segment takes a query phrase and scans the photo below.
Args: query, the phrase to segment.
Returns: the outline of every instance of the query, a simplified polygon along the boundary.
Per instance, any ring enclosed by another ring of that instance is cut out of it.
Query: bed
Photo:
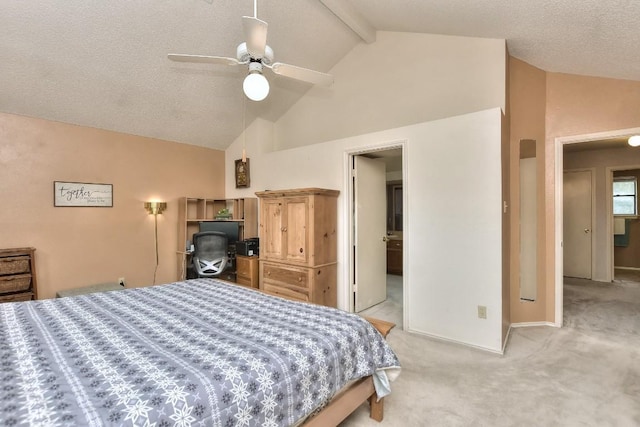
[[[114,425],[197,426],[287,426],[329,422],[321,418],[336,401],[345,396],[369,396],[375,383],[379,396],[385,396],[388,382],[400,372],[399,361],[380,333],[368,322],[358,316],[327,307],[290,301],[212,279],[196,279],[170,284],[57,299],[5,304],[0,305],[0,425],[87,426]],[[372,407],[378,398],[371,397]]]

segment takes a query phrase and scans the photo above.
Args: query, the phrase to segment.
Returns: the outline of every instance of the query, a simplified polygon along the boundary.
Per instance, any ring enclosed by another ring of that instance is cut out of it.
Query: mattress
[[[331,308],[290,301],[212,279],[196,279],[171,284],[55,299],[4,304],[0,305],[0,425],[40,425],[44,426],[87,425],[128,425],[287,426],[295,424],[329,401],[334,394],[352,380],[371,375],[385,376],[385,370],[397,374],[401,366],[396,355],[373,326],[359,316]]]

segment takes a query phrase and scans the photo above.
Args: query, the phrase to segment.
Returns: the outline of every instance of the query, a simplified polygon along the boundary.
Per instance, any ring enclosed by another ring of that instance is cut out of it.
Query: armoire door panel
[[[283,257],[283,230],[285,223],[283,207],[281,201],[277,200],[263,200],[261,210],[262,216],[260,226],[264,228],[263,232],[265,237],[261,239],[260,246],[261,255],[265,258],[279,259]]]
[[[309,221],[308,198],[292,198],[286,201],[287,222],[285,227],[284,234],[286,241],[286,260],[294,262],[306,263],[308,255],[308,229]]]

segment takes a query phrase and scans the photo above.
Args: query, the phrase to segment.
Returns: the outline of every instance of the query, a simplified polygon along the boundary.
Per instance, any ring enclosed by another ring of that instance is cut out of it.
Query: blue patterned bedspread
[[[330,308],[292,302],[210,279],[198,279],[166,285],[93,294],[60,299],[0,304],[0,425],[67,426],[131,425],[166,426],[282,426],[293,425],[327,402],[333,394],[351,380],[399,367],[398,359],[382,337],[369,323],[358,316]]]

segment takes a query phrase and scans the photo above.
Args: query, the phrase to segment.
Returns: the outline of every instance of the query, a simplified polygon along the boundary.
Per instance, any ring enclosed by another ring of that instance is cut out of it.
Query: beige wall
[[[544,189],[544,154],[546,98],[546,73],[543,71],[515,58],[509,59],[510,138],[510,221],[511,252],[510,263],[510,303],[512,323],[544,321],[547,302],[545,286],[544,261],[544,205],[541,190],[538,199],[538,235],[537,256],[538,263],[537,274],[537,300],[533,302],[521,302],[520,297],[520,220],[520,183],[520,170],[519,165],[521,140],[531,140],[536,141],[538,188]]]
[[[549,322],[555,320],[555,279],[554,275],[555,265],[555,146],[555,138],[640,127],[640,82],[572,75],[557,73],[547,73],[547,86],[546,95],[547,99],[545,151],[545,184],[544,188],[545,224],[545,278],[547,298],[546,317]]]
[[[158,218],[159,262],[156,284],[172,281],[176,276],[177,202],[179,196],[224,197],[224,153],[220,151],[19,116],[0,113],[0,195],[2,202],[0,213],[0,248],[32,246],[36,248],[36,264],[40,298],[52,298],[57,291],[102,282],[115,282],[120,277],[125,277],[128,286],[152,285],[155,267],[154,220],[143,208],[143,202],[153,199],[168,201],[168,210]],[[113,184],[114,207],[110,208],[74,208],[53,206],[53,180]]]
[[[378,31],[375,43],[358,45],[331,70],[336,82],[329,88],[313,88],[275,123],[275,149],[284,149],[399,127],[499,107],[505,110],[505,87],[506,61],[504,40],[410,33],[401,33]]]
[[[632,128],[640,126],[640,82],[591,77],[545,72],[512,57],[510,61],[511,165],[511,301],[511,319],[513,323],[528,322],[554,322],[562,319],[555,319],[555,145],[556,138]],[[538,255],[538,301],[534,303],[519,303],[519,281],[519,252],[520,244],[516,230],[519,213],[518,201],[519,197],[519,169],[516,161],[519,157],[519,142],[522,138],[537,140],[538,174],[540,192],[538,196],[539,228]]]

